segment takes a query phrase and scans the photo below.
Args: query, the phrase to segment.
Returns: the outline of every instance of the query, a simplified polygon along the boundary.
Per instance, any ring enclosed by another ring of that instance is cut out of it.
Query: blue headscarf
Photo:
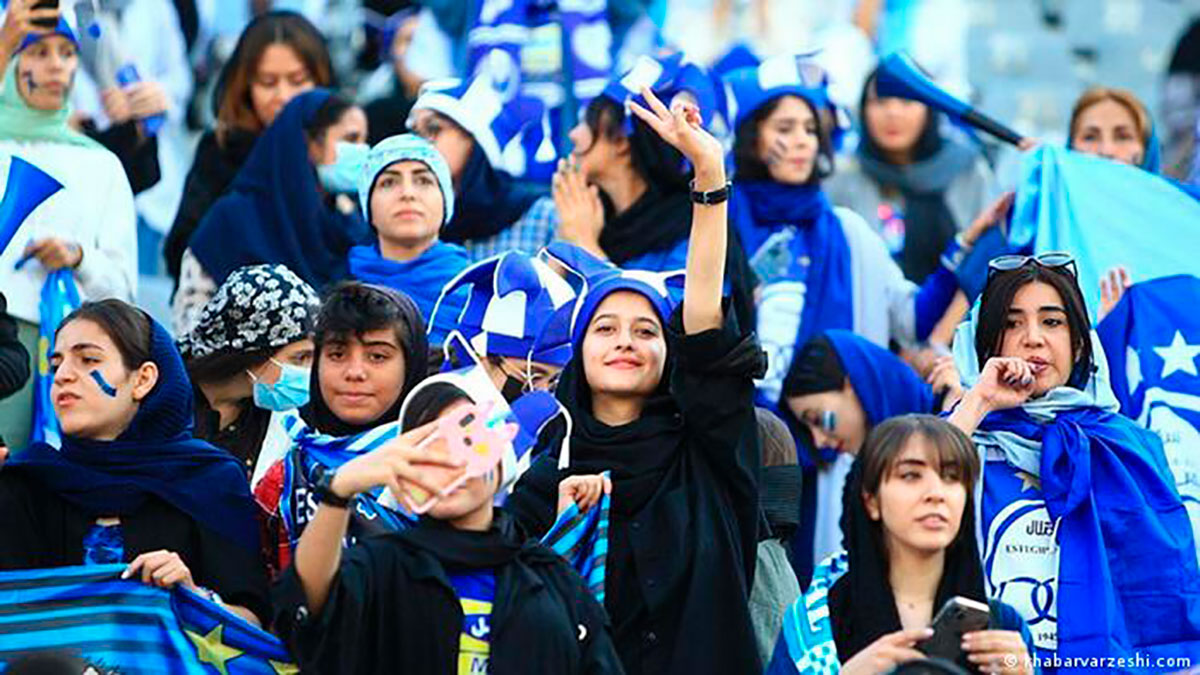
[[[913,413],[929,413],[933,411],[934,397],[930,386],[920,378],[914,370],[893,353],[847,330],[831,330],[823,333],[836,351],[845,373],[863,407],[870,428],[892,417]]]
[[[256,509],[243,468],[231,454],[193,436],[193,390],[175,343],[163,327],[152,320],[150,360],[158,366],[158,380],[127,427],[115,441],[97,441],[63,436],[61,451],[43,443],[35,444],[8,462],[3,471],[26,474],[91,517],[130,515],[152,498],[160,499],[186,514],[202,526],[248,549],[257,550],[259,543]]]
[[[316,289],[346,276],[346,255],[351,246],[366,238],[368,231],[358,214],[345,215],[326,205],[319,190],[305,129],[332,94],[326,90],[314,90],[300,95],[288,103],[258,140],[227,193],[218,200],[204,217],[189,244],[193,253],[217,284],[223,283],[231,272],[241,267],[257,264],[283,264]]]

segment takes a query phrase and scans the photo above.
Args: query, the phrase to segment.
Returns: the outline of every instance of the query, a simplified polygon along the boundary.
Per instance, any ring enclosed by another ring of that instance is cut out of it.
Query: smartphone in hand
[[[931,638],[917,645],[917,649],[928,656],[940,658],[963,666],[967,665],[966,655],[961,648],[963,634],[986,629],[989,624],[990,614],[988,605],[959,595],[948,600],[937,613],[932,623],[934,634]]]

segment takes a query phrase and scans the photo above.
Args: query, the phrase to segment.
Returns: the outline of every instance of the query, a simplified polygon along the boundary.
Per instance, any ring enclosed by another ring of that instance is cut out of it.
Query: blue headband
[[[39,41],[52,35],[59,35],[65,37],[78,48],[79,44],[77,37],[64,17],[60,16],[56,25],[50,32],[40,34],[32,33],[25,36],[17,50],[17,54],[25,50],[25,49]]]

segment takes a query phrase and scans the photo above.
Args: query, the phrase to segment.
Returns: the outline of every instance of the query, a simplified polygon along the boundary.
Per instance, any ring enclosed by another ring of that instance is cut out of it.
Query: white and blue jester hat
[[[838,149],[849,124],[845,113],[830,98],[828,73],[812,58],[813,54],[783,54],[764,60],[759,66],[734,69],[722,78],[724,83],[725,117],[732,125],[732,130],[735,134],[740,126],[765,104],[785,95],[795,95],[807,101],[815,111],[826,111],[835,124],[829,131],[834,150]]]
[[[426,165],[433,172],[443,196],[444,206],[443,226],[452,219],[455,198],[450,171],[442,155],[431,143],[417,135],[409,133],[389,137],[381,141],[369,150],[359,175],[358,189],[361,211],[367,223],[371,225],[370,203],[371,191],[380,173],[393,164],[402,161],[417,161]]]
[[[571,344],[578,349],[590,320],[603,300],[610,294],[620,291],[630,291],[642,295],[649,301],[664,325],[669,321],[672,313],[682,298],[684,271],[656,272],[641,270],[626,270],[599,259],[578,246],[564,242],[554,242],[544,249],[544,254],[562,266],[579,283],[579,298],[576,303],[571,322]]]
[[[577,295],[569,283],[551,269],[546,262],[515,249],[479,262],[463,271],[443,288],[443,297],[465,287],[468,293],[462,312],[457,319],[456,328],[476,354],[511,357],[563,367],[571,358],[570,322]]]
[[[410,114],[408,125],[411,130],[414,122],[413,111],[429,110],[446,116],[469,133],[483,152],[493,168],[505,171],[515,176],[524,174],[527,164],[520,136],[532,125],[537,127],[546,112],[542,102],[532,97],[518,95],[506,102],[487,71],[482,71],[470,80],[452,78],[428,81],[424,84]]]
[[[626,133],[631,133],[633,128],[632,114],[628,104],[633,101],[648,109],[648,105],[641,93],[643,87],[648,87],[668,108],[677,95],[690,93],[699,109],[705,127],[711,123],[716,106],[717,95],[711,79],[701,66],[688,60],[681,51],[669,55],[657,58],[642,55],[628,72],[608,83],[600,95],[619,103],[625,111],[623,126]]]

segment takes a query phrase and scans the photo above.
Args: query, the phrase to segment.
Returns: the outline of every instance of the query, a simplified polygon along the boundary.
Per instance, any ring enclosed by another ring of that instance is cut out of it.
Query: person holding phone
[[[297,548],[295,565],[285,572],[277,588],[277,631],[287,641],[304,672],[441,674],[454,672],[502,675],[532,672],[598,675],[623,672],[611,636],[606,614],[565,559],[543,545],[523,538],[510,515],[494,507],[494,497],[517,476],[503,460],[477,474],[455,459],[454,445],[471,442],[439,422],[462,425],[486,409],[466,392],[471,389],[464,377],[449,372],[420,385],[406,398],[401,416],[402,436],[325,474],[315,487],[319,505]],[[366,539],[346,550],[342,543],[348,532],[351,498],[383,486],[407,504],[428,505],[427,494],[441,494],[411,528]],[[476,427],[464,433],[483,443],[504,443],[503,436],[486,437],[489,428]]]
[[[962,664],[974,672],[1028,674],[1038,672],[1029,656],[1035,653],[1029,628],[1014,608],[997,601],[988,601],[984,590],[983,569],[975,538],[973,491],[980,474],[980,460],[972,441],[956,427],[933,416],[912,414],[894,418],[875,427],[854,462],[844,490],[842,523],[845,549],[821,562],[805,595],[788,609],[767,675],[776,675],[836,668],[846,675],[885,672],[904,662],[925,658],[919,647],[934,636],[933,616],[951,599],[962,598],[988,604],[990,619],[988,629],[962,634]]]

